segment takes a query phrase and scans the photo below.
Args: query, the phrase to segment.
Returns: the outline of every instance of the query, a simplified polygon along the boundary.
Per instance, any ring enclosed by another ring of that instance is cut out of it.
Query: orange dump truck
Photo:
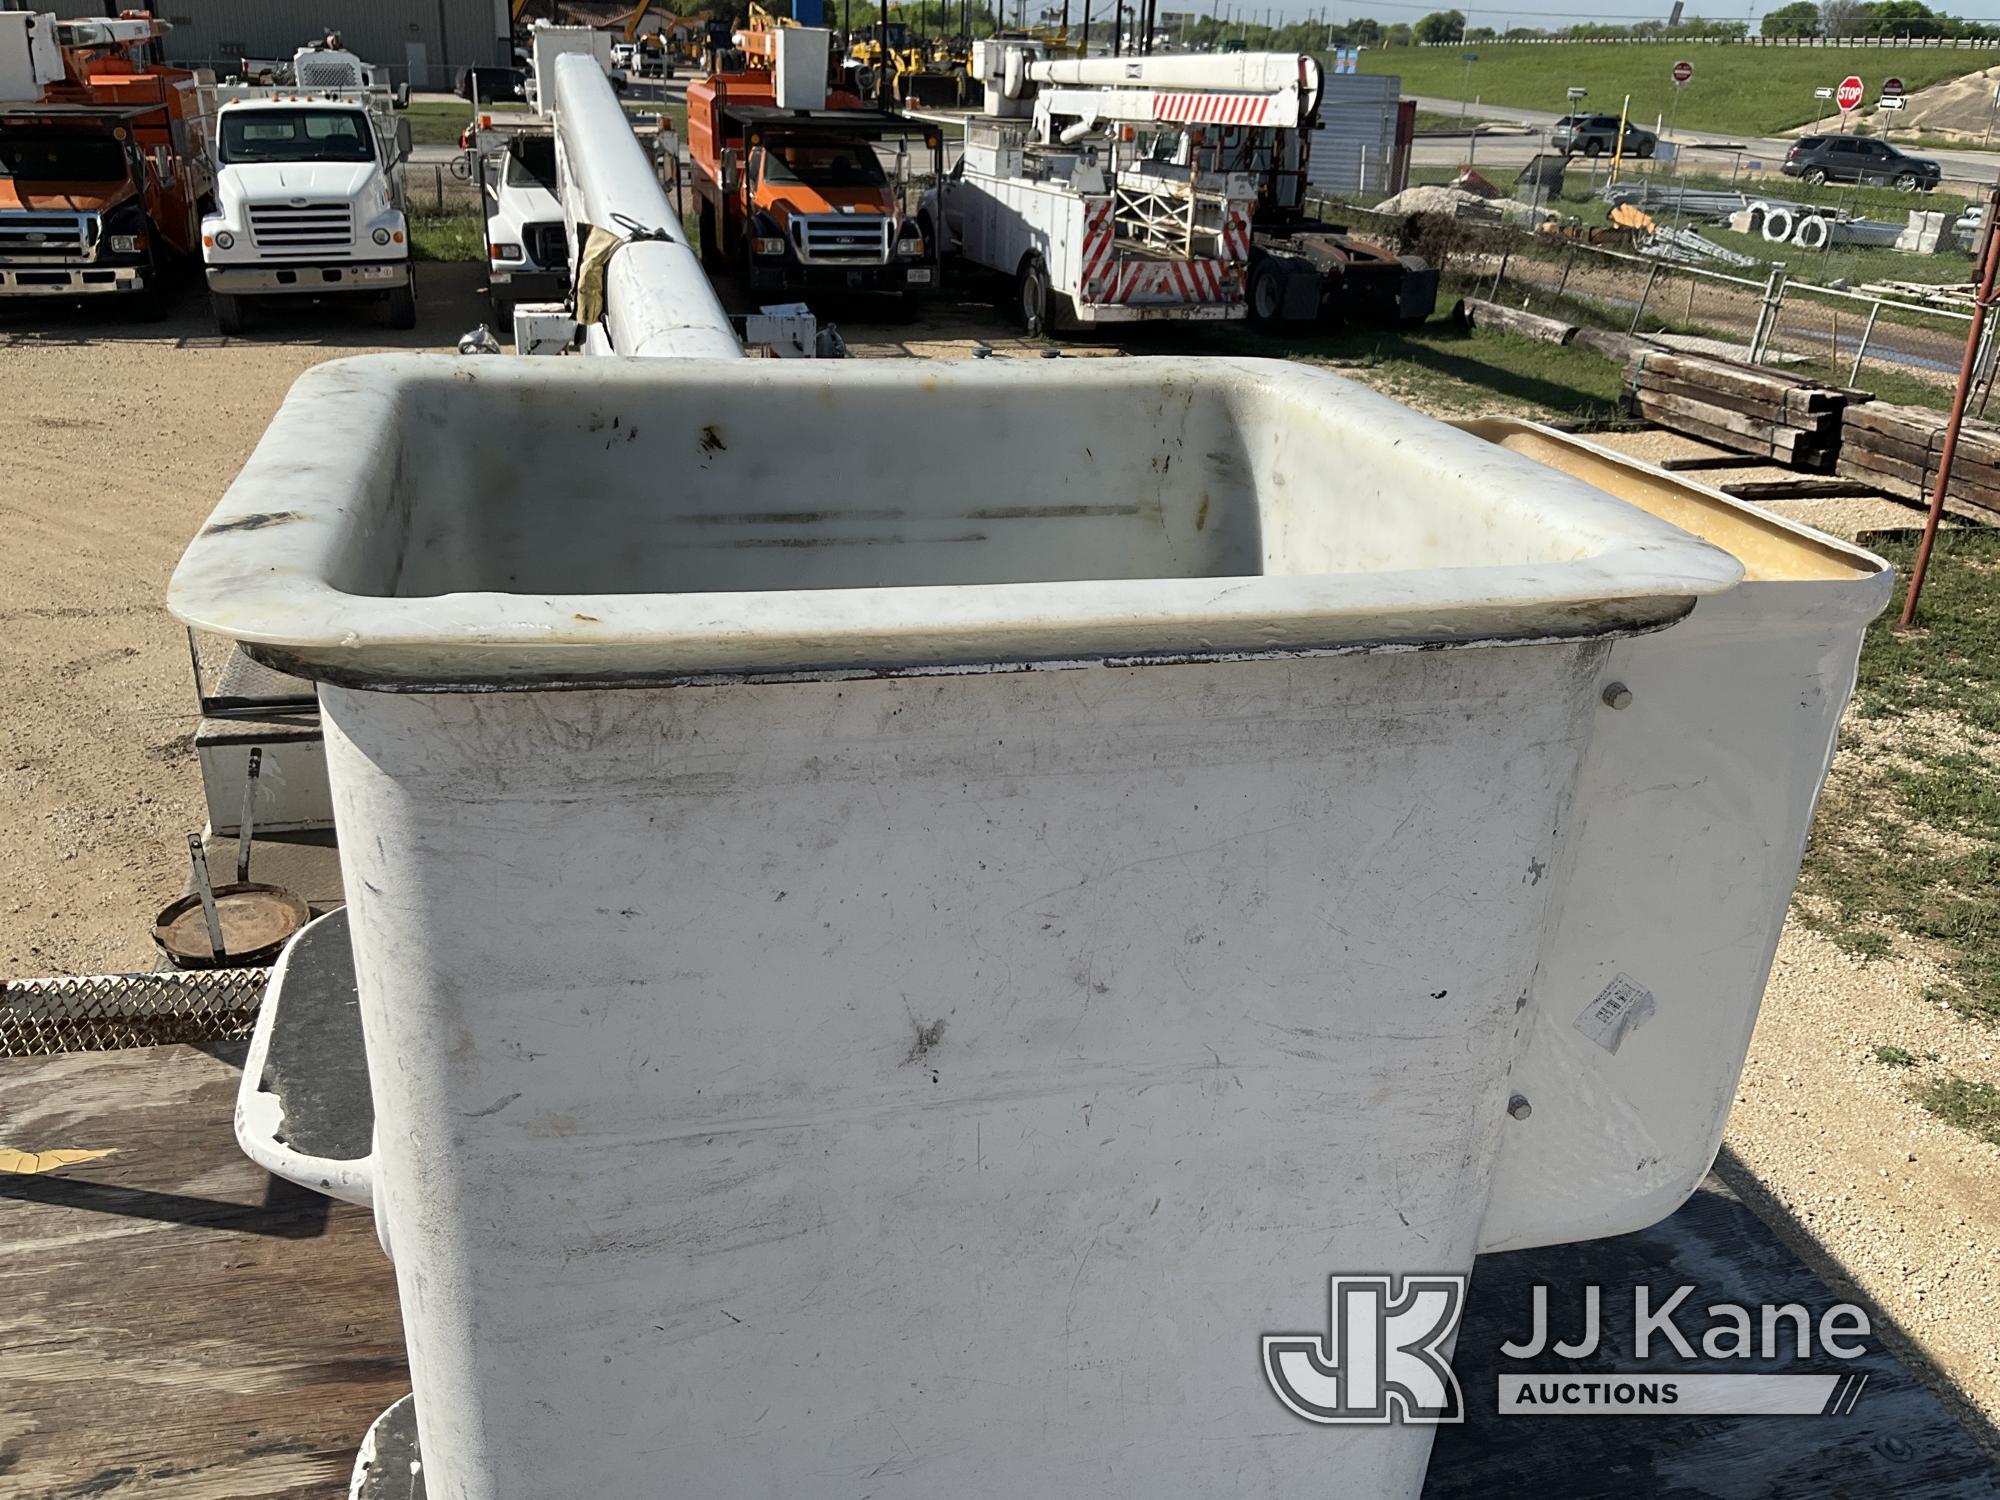
[[[170,273],[199,251],[200,215],[215,193],[208,131],[214,115],[213,87],[203,76],[150,59],[167,24],[144,14],[66,21],[31,12],[0,12],[0,296],[121,297],[141,316],[161,311]]]
[[[882,163],[886,148],[913,140],[925,147],[933,173],[941,166],[942,136],[936,127],[864,107],[858,96],[827,87],[830,33],[814,28],[788,27],[738,32],[737,49],[722,56],[715,72],[687,89],[688,135],[703,257],[710,268],[739,268],[754,293],[856,290],[894,295],[908,308],[938,281],[937,250],[901,210],[898,184]]]

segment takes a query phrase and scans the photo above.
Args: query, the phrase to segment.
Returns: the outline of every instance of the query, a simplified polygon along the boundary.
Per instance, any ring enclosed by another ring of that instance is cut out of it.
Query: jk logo
[[[1453,1335],[1461,1315],[1466,1276],[1339,1276],[1330,1277],[1330,1330],[1328,1335],[1265,1335],[1262,1341],[1265,1375],[1280,1401],[1298,1416],[1318,1424],[1377,1423],[1443,1424],[1463,1421],[1461,1392],[1442,1350]]]

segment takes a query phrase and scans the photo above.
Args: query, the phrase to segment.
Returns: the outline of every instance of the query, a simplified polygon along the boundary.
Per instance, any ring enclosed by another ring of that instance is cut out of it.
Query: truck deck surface
[[[409,1389],[393,1277],[367,1214],[274,1181],[239,1153],[230,1126],[242,1046],[231,1043],[0,1060],[0,1142],[20,1150],[109,1150],[112,1154],[55,1175],[0,1176],[0,1298],[9,1336],[0,1352],[0,1494],[45,1500],[146,1496],[151,1500],[329,1500],[344,1495],[356,1448],[369,1424]],[[1602,1369],[1632,1362],[1609,1354],[1629,1322],[1630,1288],[1645,1283],[1659,1300],[1684,1281],[1698,1284],[1699,1300],[1800,1301],[1815,1311],[1839,1299],[1715,1175],[1686,1207],[1658,1227],[1616,1239],[1480,1258],[1457,1348],[1469,1421],[1440,1431],[1424,1495],[1501,1497],[1887,1495],[1914,1500],[1987,1500],[2000,1494],[1991,1459],[1877,1335],[1853,1368],[1871,1377],[1853,1412],[1841,1417],[1552,1419],[1494,1417],[1492,1395],[1496,1345],[1526,1335],[1530,1287],[1550,1285],[1554,1337],[1573,1334],[1576,1289],[1587,1282],[1605,1287],[1607,1352],[1583,1364]],[[1555,1368],[1550,1357],[1511,1368]]]

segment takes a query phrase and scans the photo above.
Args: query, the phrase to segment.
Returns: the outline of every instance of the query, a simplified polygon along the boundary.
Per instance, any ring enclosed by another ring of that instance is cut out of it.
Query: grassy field
[[[1588,108],[1615,113],[1629,91],[1633,118],[1646,126],[1672,109],[1671,66],[1683,57],[1694,65],[1694,79],[1683,89],[1676,122],[1684,128],[1759,136],[1811,122],[1815,116],[1814,88],[1834,85],[1851,72],[1873,88],[1891,68],[1910,91],[1990,65],[1993,54],[1981,51],[1885,51],[1881,49],[1772,49],[1718,43],[1525,45],[1487,42],[1447,48],[1368,49],[1360,54],[1363,72],[1400,75],[1404,93],[1445,98],[1472,96],[1487,103],[1552,111],[1567,110],[1566,87],[1589,88]],[[1467,69],[1462,51],[1476,52],[1479,60]]]
[[[412,215],[409,221],[412,255],[418,261],[485,261],[484,231],[481,219],[474,213],[438,215]]]
[[[1887,957],[1914,945],[1942,959],[1944,979],[1924,996],[1985,1027],[2000,1024],[2000,755],[2000,594],[2000,533],[1989,531],[1942,532],[1922,598],[1917,631],[1906,635],[1894,629],[1900,598],[1869,629],[1861,656],[1853,725],[1842,735],[1859,768],[1830,782],[1808,848],[1799,883],[1798,917],[1862,960]],[[1933,1115],[2000,1145],[2000,1090],[1936,1067],[1936,1058],[1885,1045],[1874,1054],[1885,1067],[1910,1071],[1909,1094]],[[1906,579],[1915,543],[1901,538],[1876,546]]]
[[[472,107],[462,100],[415,100],[402,115],[410,121],[413,143],[419,145],[458,145],[461,133],[472,117]],[[663,105],[627,101],[623,107],[633,119],[648,122],[664,108],[677,131],[685,136],[685,105],[678,103]],[[525,111],[526,106],[518,101],[483,106],[496,114]]]

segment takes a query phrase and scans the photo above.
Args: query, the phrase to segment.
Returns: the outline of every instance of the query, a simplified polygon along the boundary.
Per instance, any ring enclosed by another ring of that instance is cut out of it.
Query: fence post
[[[1857,383],[1862,364],[1881,305],[1878,301],[1873,303],[1857,348],[1850,372],[1849,385],[1854,387]]]
[[[1553,310],[1560,301],[1578,254],[1578,248],[1574,240],[1570,245],[1557,286],[1548,305]]]
[[[1650,297],[1654,285],[1660,273],[1661,267],[1656,263],[1650,270],[1646,284],[1633,315],[1627,335],[1636,335],[1639,324]]]
[[[1785,267],[1776,266],[1771,271],[1756,327],[1753,332],[1748,363],[1761,364],[1768,349],[1771,336],[1775,329],[1779,310],[1782,305],[1786,274]]]
[[[1496,271],[1491,290],[1489,294],[1489,300],[1498,301],[1499,290],[1511,253],[1511,245],[1507,245],[1503,249],[1500,263]]]

